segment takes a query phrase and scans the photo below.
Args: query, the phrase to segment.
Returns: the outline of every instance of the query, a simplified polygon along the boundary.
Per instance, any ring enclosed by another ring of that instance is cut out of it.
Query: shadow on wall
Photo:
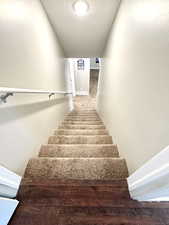
[[[10,122],[10,121],[14,121],[18,119],[23,118],[27,116],[35,113],[45,109],[48,108],[49,108],[55,105],[63,103],[67,101],[67,97],[63,97],[61,98],[44,101],[36,102],[27,104],[17,105],[16,107],[16,105],[3,108],[0,108],[0,115],[1,113],[0,120],[0,124],[4,124]]]

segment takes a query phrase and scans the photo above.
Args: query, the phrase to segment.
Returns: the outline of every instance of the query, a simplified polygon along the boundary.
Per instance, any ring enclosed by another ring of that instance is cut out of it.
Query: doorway
[[[96,98],[98,87],[99,74],[100,70],[100,59],[98,58],[91,58],[90,61],[90,92],[89,90],[90,94],[91,99],[92,98]]]

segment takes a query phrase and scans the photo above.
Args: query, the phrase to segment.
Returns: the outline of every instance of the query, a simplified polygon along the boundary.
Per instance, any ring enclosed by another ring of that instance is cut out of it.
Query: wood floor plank
[[[96,224],[101,225],[105,224],[107,225],[113,224],[117,224],[150,225],[165,225],[169,224],[168,216],[164,216],[169,214],[169,209],[165,210],[159,209],[149,208],[140,208],[142,209],[134,208],[123,208],[99,207],[56,207],[53,205],[45,205],[44,203],[40,205],[36,204],[29,204],[23,203],[17,210],[14,218],[10,223],[10,225],[41,225],[51,225],[60,224],[64,225],[73,224],[77,224],[81,225],[83,224],[88,225],[88,224],[92,225]]]

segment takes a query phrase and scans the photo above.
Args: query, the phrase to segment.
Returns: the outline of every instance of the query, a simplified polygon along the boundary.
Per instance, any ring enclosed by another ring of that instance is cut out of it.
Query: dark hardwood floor
[[[43,179],[23,179],[17,197],[20,202],[19,206],[9,224],[12,225],[118,225],[122,224],[127,225],[165,225],[169,224],[169,203],[147,203],[143,202],[141,203],[131,200],[129,195],[127,183],[125,179],[121,180],[102,181],[74,180],[57,180],[53,179],[49,180]]]

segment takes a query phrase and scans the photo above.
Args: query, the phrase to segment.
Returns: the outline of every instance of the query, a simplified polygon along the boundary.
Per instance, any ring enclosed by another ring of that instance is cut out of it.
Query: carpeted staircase
[[[44,145],[41,149],[38,158],[34,158],[30,160],[26,169],[24,177],[27,178],[35,178],[40,177],[48,179],[50,178],[61,179],[69,179],[92,180],[108,180],[126,178],[128,174],[126,163],[124,159],[120,158],[118,153],[117,146],[113,144],[112,137],[110,136],[105,128],[103,123],[94,109],[90,111],[79,111],[70,113],[65,119],[59,128],[55,131],[53,136],[49,137],[48,145]],[[67,129],[67,125],[72,126]]]
[[[80,108],[68,114],[63,122],[60,126],[49,139],[48,144],[42,146],[39,153],[39,157],[30,159],[23,178],[17,197],[20,202],[20,204],[9,225],[118,225],[122,224],[139,225],[150,225],[169,224],[169,205],[160,203],[139,203],[130,199],[126,178],[128,177],[128,172],[125,160],[119,156],[117,146],[113,143],[112,139],[96,111],[92,108],[85,110]]]

